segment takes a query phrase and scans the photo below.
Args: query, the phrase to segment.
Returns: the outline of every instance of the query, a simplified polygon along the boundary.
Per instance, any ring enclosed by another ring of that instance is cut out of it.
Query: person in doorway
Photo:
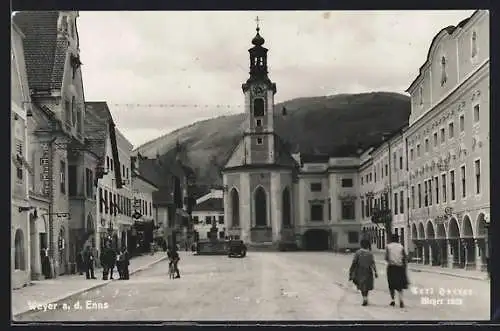
[[[129,279],[129,263],[130,265],[129,259],[129,255],[127,250],[126,247],[123,247],[121,252],[119,256],[119,261],[121,272],[121,274],[120,279],[127,280]]]
[[[50,279],[52,275],[51,274],[51,265],[50,261],[49,252],[48,248],[42,248],[41,251],[42,271],[42,272],[45,277],[45,279]]]
[[[363,298],[362,305],[367,307],[368,303],[368,297],[369,291],[373,290],[374,286],[374,278],[378,277],[374,258],[373,254],[370,250],[370,243],[367,239],[363,239],[360,244],[361,248],[355,253],[349,272],[349,280],[353,282],[361,293]]]
[[[395,292],[397,291],[399,295],[399,303],[401,308],[404,308],[403,294],[403,290],[408,288],[407,269],[407,257],[403,246],[399,242],[398,234],[392,234],[391,243],[388,244],[386,248],[385,259],[388,263],[387,268],[387,277],[391,300],[390,305],[395,307]]]
[[[83,275],[84,268],[83,265],[83,257],[82,253],[84,253],[80,250],[79,249],[76,255],[76,264],[79,275]]]
[[[90,248],[90,246],[86,246],[83,254],[84,266],[86,275],[86,279],[97,279],[94,274],[94,259],[95,261],[94,255]]]

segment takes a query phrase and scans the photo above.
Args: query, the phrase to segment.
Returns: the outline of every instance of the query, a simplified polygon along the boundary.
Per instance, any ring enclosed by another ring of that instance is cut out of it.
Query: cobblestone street
[[[405,294],[405,309],[390,307],[384,263],[378,263],[379,275],[369,299],[370,305],[362,308],[360,295],[347,280],[351,256],[322,252],[318,253],[300,252],[277,253],[265,252],[249,252],[248,256],[242,259],[219,256],[194,256],[183,252],[180,265],[182,279],[168,280],[168,262],[164,261],[133,275],[129,281],[113,281],[100,288],[88,291],[63,301],[54,309],[27,313],[17,317],[18,321],[84,321],[151,320],[373,320],[487,320],[490,314],[490,284],[488,280],[477,280],[428,272],[409,271],[410,288]],[[72,309],[63,310],[63,302]],[[75,304],[79,304],[81,309],[74,309]]]

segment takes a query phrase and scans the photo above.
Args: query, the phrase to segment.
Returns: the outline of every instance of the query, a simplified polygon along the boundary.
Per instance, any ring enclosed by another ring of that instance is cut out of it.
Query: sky
[[[266,41],[264,47],[269,48],[268,57],[269,76],[277,85],[276,103],[299,97],[322,96],[344,93],[358,93],[376,91],[404,92],[416,77],[420,68],[425,61],[433,37],[444,27],[457,24],[474,11],[444,11],[286,11],[170,12],[166,11],[148,12],[134,12],[130,11],[102,12],[81,11],[78,21],[78,30],[86,101],[107,101],[118,128],[135,147],[174,130],[198,121],[219,116],[244,112],[241,85],[249,76],[249,49],[256,32],[256,17],[259,16],[260,33]]]

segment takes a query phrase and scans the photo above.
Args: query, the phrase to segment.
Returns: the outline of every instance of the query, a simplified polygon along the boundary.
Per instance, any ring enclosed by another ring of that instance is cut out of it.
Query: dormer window
[[[255,99],[254,100],[254,105],[253,109],[254,117],[263,117],[264,115],[264,100],[261,98],[257,98]]]
[[[475,58],[478,52],[477,45],[477,35],[476,31],[474,31],[472,32],[471,41],[471,57],[474,58]]]
[[[72,54],[70,56],[70,64],[72,68],[72,75],[74,80],[77,71],[80,67],[82,63],[81,62],[79,56],[76,56]]]
[[[67,15],[63,15],[59,17],[58,27],[59,31],[65,34],[69,32],[68,20],[68,16]]]
[[[447,81],[446,62],[447,62],[445,56],[442,56],[441,61],[441,86],[443,86],[445,85]]]

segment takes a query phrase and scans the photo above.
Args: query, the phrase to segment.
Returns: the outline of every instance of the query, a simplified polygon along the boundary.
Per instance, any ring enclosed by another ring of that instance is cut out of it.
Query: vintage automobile
[[[245,244],[244,244],[242,240],[230,240],[228,244],[228,257],[245,257],[246,255],[247,248]]]

